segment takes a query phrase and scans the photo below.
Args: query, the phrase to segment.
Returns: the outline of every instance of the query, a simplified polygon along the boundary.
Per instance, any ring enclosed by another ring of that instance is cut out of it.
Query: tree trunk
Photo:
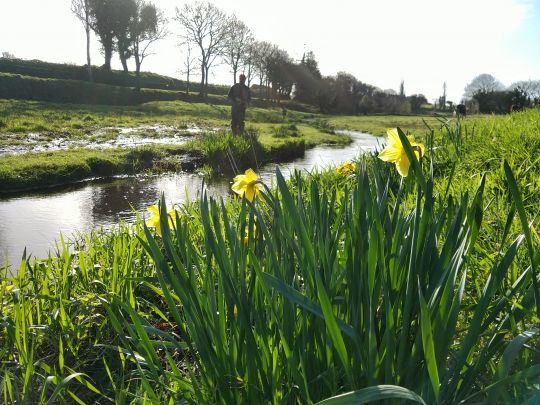
[[[140,79],[141,61],[138,53],[139,52],[135,53],[136,75],[137,79],[136,84],[136,90],[139,91],[141,87],[140,84]]]
[[[128,73],[129,72],[127,64],[127,59],[124,52],[120,50],[119,51],[119,55],[123,69],[124,73]]]
[[[140,76],[141,65],[141,61],[139,55],[137,54],[135,54],[135,59],[136,71],[136,75],[139,76]]]
[[[204,98],[205,94],[204,95],[205,83],[205,68],[204,63],[201,63],[201,79],[199,95],[203,98]]]
[[[112,40],[108,43],[103,43],[105,61],[103,67],[106,71],[111,71],[111,62],[113,50],[112,44]]]
[[[93,82],[92,68],[91,64],[90,47],[90,29],[88,11],[86,14],[86,27],[85,25],[87,44],[86,43],[87,53],[87,66],[89,81]]]
[[[247,78],[247,84],[249,88],[251,85],[251,64],[248,65]]]
[[[234,78],[233,83],[235,84],[237,83],[236,79],[237,75],[237,67],[235,66],[233,66],[233,76]]]

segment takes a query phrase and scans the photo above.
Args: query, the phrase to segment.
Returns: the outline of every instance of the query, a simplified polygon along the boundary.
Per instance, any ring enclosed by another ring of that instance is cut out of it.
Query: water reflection
[[[50,249],[54,249],[54,241],[59,239],[61,233],[65,238],[76,233],[84,233],[101,226],[110,227],[122,219],[129,222],[134,220],[137,211],[144,212],[147,206],[154,204],[159,200],[161,193],[165,194],[169,205],[184,202],[187,195],[192,200],[201,194],[203,187],[211,196],[226,196],[230,194],[230,179],[223,179],[203,184],[203,178],[196,174],[181,173],[167,176],[118,178],[112,181],[97,181],[55,192],[39,193],[19,197],[0,200],[0,260],[2,264],[7,257],[12,264],[17,264],[26,246],[27,253],[35,257],[46,257]],[[355,142],[344,148],[322,146],[306,151],[305,156],[292,162],[278,165],[286,177],[294,170],[311,170],[316,167],[321,168],[330,165],[337,165],[344,161],[352,159],[360,153],[378,148],[380,139],[369,135],[349,132]],[[273,181],[276,164],[266,166],[260,169],[260,176],[268,185]]]

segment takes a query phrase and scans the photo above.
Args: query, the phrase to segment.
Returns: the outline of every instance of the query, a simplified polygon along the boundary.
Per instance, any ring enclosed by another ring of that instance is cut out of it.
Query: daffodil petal
[[[401,154],[401,150],[397,148],[392,145],[389,145],[379,153],[378,157],[382,160],[388,162],[394,162],[399,158]]]
[[[251,202],[252,202],[255,195],[256,194],[255,187],[251,186],[249,186],[245,189],[245,193],[244,195],[247,200]]]
[[[243,195],[248,183],[243,179],[241,179],[241,180],[233,184],[233,185],[231,188],[234,192],[240,195]]]
[[[397,128],[392,128],[387,130],[387,139],[390,144],[393,145],[398,146],[396,145],[401,145],[401,142],[398,133]]]
[[[258,178],[255,172],[251,169],[247,169],[245,172],[246,181],[249,183],[250,183],[257,180]]]
[[[409,170],[410,166],[410,162],[408,158],[404,158],[400,159],[395,162],[398,173],[403,177],[407,177]]]
[[[159,215],[159,209],[158,205],[152,205],[148,207],[147,206],[147,211],[153,214],[154,215]]]

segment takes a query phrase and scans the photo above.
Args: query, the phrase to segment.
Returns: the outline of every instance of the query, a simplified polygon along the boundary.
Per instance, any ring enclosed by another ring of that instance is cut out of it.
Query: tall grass
[[[200,202],[202,241],[191,237],[189,219],[179,218],[173,230],[162,220],[163,239],[158,239],[147,229],[141,242],[155,263],[158,280],[159,288],[167,303],[171,334],[156,330],[132,308],[116,298],[107,306],[117,332],[124,337],[124,349],[132,353],[149,399],[158,401],[186,399],[207,403],[312,403],[346,392],[350,393],[324,403],[356,403],[366,399],[407,398],[421,402],[446,404],[491,401],[525,400],[537,394],[534,383],[539,379],[538,351],[527,345],[539,330],[533,327],[536,287],[534,281],[537,258],[527,231],[507,244],[506,235],[500,240],[499,253],[486,270],[488,280],[477,295],[466,281],[471,264],[486,258],[472,256],[483,221],[485,179],[481,181],[475,193],[445,199],[433,193],[432,178],[424,178],[416,164],[416,180],[403,183],[395,196],[378,172],[378,163],[361,167],[339,198],[334,184],[323,176],[306,177],[294,176],[294,192],[277,172],[277,190],[267,190],[262,200],[252,205],[244,203],[234,218],[224,205],[204,197]],[[504,281],[524,240],[530,245],[531,267],[520,269],[518,280],[508,289]],[[185,370],[180,369],[169,354],[178,351],[191,360]],[[519,193],[513,195],[516,208],[522,205]],[[464,305],[465,294],[471,294],[469,305]],[[509,174],[509,185],[516,185]],[[512,221],[513,209],[507,219]]]
[[[174,226],[169,226],[164,199],[161,203],[161,237],[139,222],[133,227],[122,225],[113,232],[94,232],[71,249],[61,240],[56,253],[38,261],[24,257],[17,276],[8,277],[6,268],[0,279],[0,399],[6,403],[306,403],[341,404],[377,401],[412,401],[429,404],[484,403],[536,403],[540,387],[538,238],[535,229],[537,206],[527,175],[536,162],[524,154],[523,165],[510,156],[498,169],[482,175],[483,160],[470,158],[478,147],[499,149],[464,133],[471,127],[447,126],[453,136],[444,145],[437,130],[431,132],[431,153],[421,162],[416,161],[403,133],[399,133],[413,162],[409,177],[400,180],[391,167],[370,155],[360,161],[354,174],[343,176],[332,170],[294,175],[287,183],[278,171],[275,190],[266,188],[256,201],[220,201],[205,197],[181,207]],[[452,167],[445,169],[437,163],[450,157]],[[485,132],[486,124],[478,123],[474,134]]]

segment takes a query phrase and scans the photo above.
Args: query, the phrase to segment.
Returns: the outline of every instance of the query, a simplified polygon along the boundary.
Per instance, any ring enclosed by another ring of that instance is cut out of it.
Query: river
[[[56,191],[47,191],[9,198],[0,199],[0,269],[7,260],[16,268],[26,247],[27,254],[36,257],[45,257],[62,235],[67,242],[74,236],[101,227],[107,228],[117,224],[120,219],[129,222],[134,221],[137,212],[145,212],[146,208],[159,200],[161,193],[165,193],[168,204],[185,202],[188,195],[191,200],[200,195],[203,188],[212,196],[226,196],[231,194],[230,185],[231,179],[226,178],[203,183],[203,177],[193,173],[179,173],[170,175],[154,176],[136,176],[86,182]],[[358,154],[381,148],[385,139],[353,131],[338,131],[350,135],[354,142],[345,147],[320,146],[307,150],[303,157],[287,163],[267,165],[259,169],[259,177],[270,185],[275,175],[276,165],[286,177],[295,169],[308,171],[332,165],[336,166],[345,161],[355,158]]]

